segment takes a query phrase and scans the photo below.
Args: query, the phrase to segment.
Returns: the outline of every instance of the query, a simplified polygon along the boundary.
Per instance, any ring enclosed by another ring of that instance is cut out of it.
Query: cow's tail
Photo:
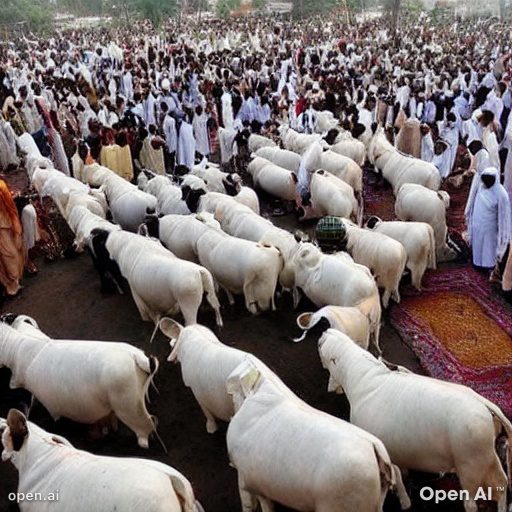
[[[216,322],[219,327],[223,327],[223,323],[220,311],[220,304],[217,296],[215,291],[215,287],[212,275],[206,268],[200,268],[200,274],[201,278],[204,292],[206,293],[206,297],[208,302],[215,312]]]
[[[512,462],[512,425],[511,423],[498,406],[486,398],[479,395],[479,397],[487,408],[493,417],[493,420],[499,424],[504,432],[507,439],[506,462],[506,467],[509,489],[512,489],[512,470],[511,466]]]
[[[379,341],[381,317],[382,310],[381,309],[380,299],[378,291],[376,292],[356,305],[356,306],[368,319],[370,323],[370,330],[372,337],[373,344],[380,354],[381,352]]]
[[[200,504],[196,500],[190,482],[182,475],[176,471],[168,475],[171,481],[171,484],[180,502],[182,512],[200,512],[203,510]]]
[[[153,386],[156,391],[158,392],[154,383],[154,377],[159,367],[159,363],[158,359],[154,356],[148,356],[136,354],[135,357],[135,363],[142,371],[148,375],[144,385],[144,396],[148,403],[150,403],[149,396],[149,387]]]
[[[396,485],[396,480],[394,470],[388,454],[381,442],[374,442],[373,446],[379,470],[381,489],[381,505],[383,505],[387,494],[390,489],[394,489]]]
[[[436,247],[435,237],[433,229],[430,225],[428,225],[429,245],[429,247],[428,268],[432,269],[436,269],[437,266]]]

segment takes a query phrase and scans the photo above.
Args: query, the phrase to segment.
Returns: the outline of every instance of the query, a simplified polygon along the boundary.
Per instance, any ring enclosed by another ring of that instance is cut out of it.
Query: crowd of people
[[[331,111],[343,130],[368,143],[375,122],[383,126],[390,141],[402,152],[433,163],[444,180],[473,179],[466,208],[467,234],[476,267],[496,270],[492,277],[499,278],[499,263],[504,270],[512,232],[511,209],[512,187],[512,26],[493,20],[454,21],[440,26],[423,14],[419,19],[404,21],[395,35],[378,19],[349,26],[320,16],[294,22],[277,16],[252,16],[200,23],[185,19],[179,27],[172,21],[157,32],[149,23],[135,22],[132,26],[63,31],[45,39],[32,35],[15,39],[0,49],[0,168],[6,173],[20,165],[20,156],[15,139],[26,131],[32,135],[43,155],[52,158],[55,168],[71,176],[76,170],[79,141],[86,141],[89,161],[97,161],[130,181],[144,168],[156,174],[184,173],[202,158],[220,161],[229,168],[248,133],[258,133],[277,139],[279,125],[286,124],[303,134],[317,131],[319,112]],[[22,254],[21,230],[12,205],[6,198],[2,206],[2,249],[1,280],[8,295],[16,293],[19,286],[10,284],[21,276],[19,261],[9,262],[8,251]],[[512,270],[509,262],[503,285],[505,290],[512,289]],[[460,170],[460,151],[466,152],[470,166]]]

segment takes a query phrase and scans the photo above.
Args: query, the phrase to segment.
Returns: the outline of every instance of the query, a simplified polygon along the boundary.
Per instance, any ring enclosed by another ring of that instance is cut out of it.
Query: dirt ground
[[[99,440],[91,440],[87,427],[64,420],[54,423],[39,403],[32,410],[30,419],[49,431],[63,435],[78,448],[105,455],[148,457],[174,466],[189,478],[206,512],[240,512],[235,470],[229,466],[225,443],[225,426],[212,436],[206,433],[205,420],[189,389],[183,385],[179,366],[165,361],[170,350],[167,339],[160,333],[150,346],[151,324],[142,322],[128,290],[124,295],[101,295],[98,279],[88,254],[50,264],[39,260],[40,274],[25,279],[23,293],[3,305],[2,312],[25,313],[35,318],[44,332],[55,338],[88,339],[126,341],[158,357],[161,365],[155,381],[160,394],[153,393],[149,411],[158,417],[160,434],[168,448],[167,456],[154,438],[148,450],[139,448],[133,433],[123,426],[117,432]],[[253,353],[275,370],[288,386],[308,403],[328,413],[348,419],[349,406],[345,398],[327,393],[328,374],[321,366],[316,347],[316,337],[313,332],[301,344],[291,343],[291,338],[300,334],[295,322],[298,312],[314,310],[312,305],[303,300],[297,311],[293,311],[289,295],[278,299],[278,311],[253,317],[238,303],[231,310],[226,304],[223,309],[224,329],[213,329],[224,343]],[[417,372],[422,372],[414,355],[385,321],[380,338],[385,358]],[[421,482],[428,481],[430,486],[436,487],[441,483],[431,475],[415,475],[406,481],[414,501],[412,511],[456,511],[454,504],[434,506],[417,499]],[[16,505],[8,501],[7,494],[16,490],[17,474],[11,463],[0,463],[0,512],[17,510]],[[199,322],[214,328],[214,313],[205,306],[200,313]],[[0,393],[0,416],[4,416],[11,405],[4,389]],[[385,511],[399,510],[397,501],[392,497],[386,501]],[[294,220],[280,217],[279,224],[283,225]]]

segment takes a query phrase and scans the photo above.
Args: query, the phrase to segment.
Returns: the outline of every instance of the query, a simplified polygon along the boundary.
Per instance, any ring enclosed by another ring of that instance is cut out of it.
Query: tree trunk
[[[392,31],[396,36],[396,31],[398,27],[399,11],[400,13],[401,0],[393,0],[392,9]]]

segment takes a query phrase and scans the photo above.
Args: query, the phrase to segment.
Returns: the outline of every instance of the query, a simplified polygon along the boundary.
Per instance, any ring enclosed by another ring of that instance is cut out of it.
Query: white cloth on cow
[[[178,165],[185,165],[190,171],[194,165],[195,149],[195,142],[192,125],[185,121],[183,121],[180,127],[178,142]]]
[[[500,183],[500,174],[496,168],[490,167],[483,171],[477,184],[471,188],[465,213],[468,227],[468,237],[473,253],[473,263],[478,266],[489,268],[494,267],[497,261],[502,258],[512,236],[512,229],[511,208],[507,192]],[[494,176],[496,181],[491,187],[487,188],[480,179],[485,175]]]

